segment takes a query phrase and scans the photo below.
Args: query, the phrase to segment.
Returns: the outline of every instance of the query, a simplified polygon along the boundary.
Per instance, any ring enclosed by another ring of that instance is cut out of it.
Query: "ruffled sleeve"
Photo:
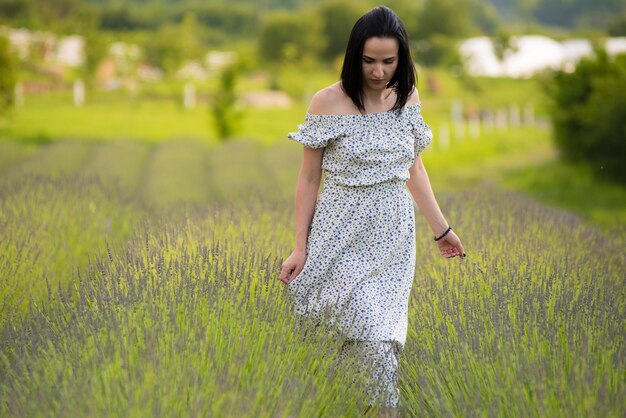
[[[428,124],[424,120],[420,111],[413,113],[411,120],[411,127],[414,138],[414,142],[415,156],[420,155],[423,150],[432,142],[433,136],[432,131]]]
[[[298,131],[289,133],[288,138],[296,141],[310,148],[319,148],[326,147],[328,143],[342,135],[342,128],[343,124],[333,115],[316,115],[307,113],[303,124],[298,125]]]

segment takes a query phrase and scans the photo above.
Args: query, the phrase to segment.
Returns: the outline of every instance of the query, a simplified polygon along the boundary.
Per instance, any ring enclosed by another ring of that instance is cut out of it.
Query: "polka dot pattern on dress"
[[[290,133],[289,138],[297,141],[310,148],[319,148],[326,147],[322,163],[326,176],[332,176],[336,182],[346,185],[369,185],[396,178],[406,181],[409,177],[408,170],[416,158],[432,140],[432,131],[422,118],[419,104],[406,106],[403,110],[368,114],[340,115],[316,115],[307,113],[304,124],[299,125],[299,131]]]
[[[346,115],[306,115],[305,123],[299,126],[299,131],[288,134],[290,138],[312,148],[325,147],[322,165],[324,172],[324,185],[317,201],[307,240],[307,258],[302,272],[287,286],[292,299],[295,316],[315,321],[324,321],[347,339],[370,341],[396,341],[403,347],[406,337],[408,314],[408,300],[415,270],[415,227],[413,201],[405,184],[415,159],[432,140],[431,130],[422,118],[419,105],[410,105],[401,110],[370,114]]]

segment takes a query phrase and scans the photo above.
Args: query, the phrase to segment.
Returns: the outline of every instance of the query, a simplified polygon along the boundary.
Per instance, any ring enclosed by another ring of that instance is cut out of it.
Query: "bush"
[[[0,35],[0,118],[7,114],[14,104],[14,93],[16,81],[16,61],[10,49],[9,41],[4,37]]]
[[[365,11],[362,5],[354,1],[338,0],[329,0],[319,6],[319,12],[322,18],[324,24],[324,28],[323,32],[327,39],[326,46],[322,54],[326,60],[330,61],[338,57],[343,57],[348,41],[351,30],[354,24]]]
[[[607,29],[610,36],[618,37],[622,36],[626,36],[626,12],[623,15],[615,17],[609,24]]]
[[[551,113],[554,129],[554,140],[562,156],[571,161],[588,163],[596,171],[626,185],[626,171],[622,165],[626,154],[626,96],[620,92],[626,91],[626,54],[611,59],[605,51],[597,51],[594,59],[583,59],[572,73],[561,71],[554,72],[545,86],[552,102]]]
[[[293,13],[285,11],[276,11],[267,15],[261,27],[259,38],[259,50],[261,57],[271,62],[288,62],[295,63],[304,60],[319,57],[326,45],[325,38],[323,34],[323,23],[319,15],[308,11]]]
[[[220,78],[219,87],[215,95],[212,108],[217,133],[219,140],[225,140],[233,136],[236,132],[238,128],[239,113],[236,108],[237,97],[236,92],[236,85],[239,71],[236,65],[225,68],[221,73]]]

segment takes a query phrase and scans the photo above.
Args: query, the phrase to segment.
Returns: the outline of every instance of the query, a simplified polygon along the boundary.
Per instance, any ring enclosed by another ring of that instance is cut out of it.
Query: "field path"
[[[166,211],[175,210],[177,206],[185,204],[197,205],[206,204],[209,199],[211,188],[209,169],[210,165],[210,146],[199,141],[183,140],[171,140],[158,145],[150,155],[147,161],[146,167],[137,192],[137,197],[153,209]]]
[[[105,184],[118,187],[125,197],[130,197],[137,193],[144,179],[148,159],[152,150],[153,146],[148,143],[138,141],[126,140],[118,140],[99,143],[93,150],[89,158],[80,170],[80,175],[93,176],[98,176]]]
[[[64,140],[48,144],[43,146],[31,155],[22,157],[14,164],[10,166],[9,175],[15,175],[32,174],[46,176],[55,176],[73,174],[77,172],[93,154],[96,148],[97,143],[89,141],[73,140]]]

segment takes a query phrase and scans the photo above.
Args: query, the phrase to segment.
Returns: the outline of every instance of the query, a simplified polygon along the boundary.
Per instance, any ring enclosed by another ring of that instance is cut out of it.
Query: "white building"
[[[47,64],[52,64],[64,67],[78,67],[84,64],[85,58],[85,41],[83,37],[78,35],[67,36],[59,38],[48,32],[33,31],[23,28],[16,29],[7,27],[0,27],[0,34],[6,36],[12,48],[20,59],[24,61],[30,60]]]
[[[59,39],[56,50],[56,56],[55,58],[57,63],[63,66],[70,67],[78,67],[83,65],[85,60],[85,39],[81,36],[73,35]]]
[[[471,38],[463,41],[459,47],[459,52],[464,63],[465,69],[471,74],[476,76],[499,77],[526,78],[546,69],[563,69],[572,71],[579,59],[593,55],[593,48],[591,42],[585,39],[574,39],[558,42],[548,37],[533,35],[529,35],[510,38],[510,48],[504,52],[502,60],[497,58],[491,39],[486,37]],[[608,38],[605,44],[606,51],[611,55],[626,53],[626,38]]]
[[[541,36],[521,36],[512,38],[510,42],[512,49],[505,51],[502,66],[504,74],[510,77],[517,78],[526,78],[545,69],[559,69],[565,60],[565,53],[560,43],[552,39]]]
[[[605,47],[607,51],[611,55],[615,55],[619,54],[626,53],[626,37],[620,37],[616,38],[611,38],[607,40]]]
[[[474,75],[493,77],[502,76],[503,72],[502,65],[495,52],[494,46],[490,38],[486,37],[474,37],[466,40],[462,42],[459,48],[459,52],[467,72]]]

